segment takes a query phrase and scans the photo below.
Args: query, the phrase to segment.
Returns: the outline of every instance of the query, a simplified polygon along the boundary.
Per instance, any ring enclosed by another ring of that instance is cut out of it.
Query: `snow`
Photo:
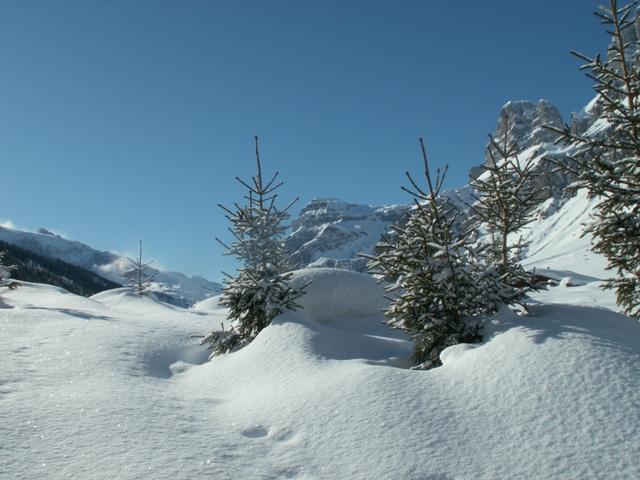
[[[572,275],[585,281],[577,287],[559,286],[538,293],[527,317],[520,317],[506,310],[488,321],[484,344],[454,346],[442,352],[443,366],[430,371],[408,371],[411,343],[401,332],[388,330],[379,309],[385,304],[381,286],[366,275],[330,269],[296,271],[295,283],[311,281],[302,310],[281,315],[246,348],[206,363],[208,353],[192,335],[201,335],[225,321],[225,311],[211,298],[186,310],[120,288],[86,299],[53,287],[28,283],[13,291],[1,291],[0,339],[0,478],[187,479],[197,478],[396,479],[590,478],[636,479],[640,473],[640,324],[612,311],[611,292],[602,292],[588,276]]]
[[[542,214],[539,219],[528,226],[524,232],[525,240],[532,242],[526,253],[526,259],[523,263],[525,267],[543,270],[548,268],[578,272],[582,274],[600,279],[610,278],[611,273],[606,270],[606,258],[591,252],[591,234],[583,235],[584,228],[591,220],[597,199],[588,199],[586,190],[579,190],[574,197],[569,198],[560,205],[557,211],[553,211],[554,205],[550,204],[543,206],[542,210],[552,210]]]
[[[308,284],[306,288],[307,293],[297,301],[303,308],[299,312],[300,316],[320,322],[329,323],[350,317],[377,315],[386,307],[388,302],[384,297],[384,288],[371,276],[351,271],[329,268],[314,268],[295,271],[290,281],[293,288],[300,288]]]

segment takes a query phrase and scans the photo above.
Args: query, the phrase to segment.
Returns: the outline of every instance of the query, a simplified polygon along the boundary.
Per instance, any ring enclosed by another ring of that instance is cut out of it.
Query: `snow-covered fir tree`
[[[149,293],[151,286],[157,275],[157,272],[150,270],[149,265],[154,261],[144,262],[143,260],[142,247],[142,240],[139,243],[139,253],[138,257],[134,259],[127,257],[130,263],[129,269],[122,275],[127,281],[127,283],[137,295],[144,295]]]
[[[597,209],[593,221],[587,230],[592,234],[594,251],[604,254],[608,261],[608,268],[616,272],[616,277],[608,281],[607,287],[616,290],[618,304],[632,317],[640,318],[640,50],[638,45],[627,41],[626,30],[635,28],[633,7],[635,2],[620,8],[616,0],[610,0],[609,8],[601,7],[596,13],[612,38],[605,61],[597,54],[594,59],[573,51],[576,56],[586,62],[581,68],[591,71],[588,75],[594,82],[598,102],[603,110],[602,118],[609,124],[603,134],[577,133],[567,126],[562,130],[552,129],[561,134],[559,140],[573,145],[576,151],[570,162],[561,166],[577,178],[569,189],[586,188],[591,196],[598,198]]]
[[[389,326],[406,331],[415,341],[415,368],[426,369],[440,365],[440,353],[446,347],[463,342],[475,342],[481,339],[480,323],[470,324],[472,316],[496,310],[502,302],[497,293],[495,270],[484,266],[475,247],[472,229],[460,230],[460,212],[453,203],[439,196],[446,172],[438,170],[432,178],[423,141],[419,139],[427,188],[422,189],[407,171],[407,175],[411,188],[401,187],[415,198],[415,206],[408,214],[408,220],[402,225],[396,225],[391,235],[376,246],[376,255],[369,257],[368,266],[370,272],[389,282],[386,288],[391,303],[385,312]]]
[[[10,285],[11,277],[11,272],[16,269],[16,266],[7,264],[5,260],[5,257],[7,253],[6,251],[0,251],[0,287],[6,286]]]
[[[534,220],[534,209],[538,206],[543,189],[533,183],[534,167],[531,163],[523,164],[518,159],[519,149],[517,143],[510,140],[508,134],[509,119],[505,114],[502,119],[503,135],[497,140],[490,134],[487,148],[488,160],[481,168],[481,174],[469,181],[474,191],[473,197],[475,201],[470,207],[475,225],[485,231],[483,255],[489,265],[493,265],[498,275],[499,293],[505,304],[521,303],[533,285],[532,275],[524,270],[520,264],[522,251],[528,245],[517,232]]]
[[[235,278],[226,274],[225,286],[221,299],[221,304],[229,308],[229,317],[232,321],[232,328],[225,331],[213,331],[202,340],[214,350],[213,355],[230,352],[247,344],[279,314],[286,310],[293,310],[300,307],[295,301],[304,293],[303,289],[294,289],[288,284],[292,273],[284,250],[283,237],[288,227],[285,223],[289,217],[288,209],[298,200],[295,199],[282,209],[277,208],[277,189],[282,185],[276,172],[269,181],[264,182],[258,144],[258,137],[255,137],[255,148],[257,171],[249,183],[236,178],[247,190],[245,205],[235,204],[233,209],[220,205],[231,224],[230,230],[233,236],[233,242],[229,245],[217,239],[227,250],[226,254],[234,256],[242,263]]]

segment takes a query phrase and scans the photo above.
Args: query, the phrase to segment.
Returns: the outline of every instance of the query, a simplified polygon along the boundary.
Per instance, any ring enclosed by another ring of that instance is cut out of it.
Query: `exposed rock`
[[[354,204],[330,198],[317,198],[308,203],[301,211],[299,216],[292,223],[292,232],[284,241],[294,267],[323,267],[340,268],[362,272],[366,271],[366,261],[360,254],[370,254],[383,235],[413,207],[411,203],[390,205],[378,207],[360,204]],[[470,188],[465,188],[447,190],[443,195],[464,209],[470,201]]]
[[[494,136],[497,141],[503,140],[505,133],[509,141],[516,142],[522,151],[534,146],[552,143],[557,139],[558,135],[545,127],[549,126],[557,128],[562,128],[564,124],[560,113],[555,106],[546,100],[541,100],[534,102],[522,100],[508,102],[502,107]],[[490,161],[487,154],[484,161]]]
[[[285,246],[291,254],[291,261],[297,267],[309,266],[320,267],[333,267],[359,271],[364,271],[365,263],[358,255],[362,253],[370,253],[382,234],[408,210],[408,205],[395,205],[380,207],[351,203],[329,198],[319,198],[313,200],[303,208],[299,215],[292,223],[292,232],[285,240]]]
[[[518,157],[520,162],[535,164],[535,183],[544,189],[541,201],[552,197],[559,199],[570,180],[563,172],[556,171],[552,164],[548,163],[544,159],[553,158],[560,161],[566,161],[568,150],[554,144],[559,135],[546,127],[563,128],[564,124],[561,114],[556,107],[546,100],[535,102],[520,100],[508,102],[502,107],[498,121],[496,130],[492,136],[500,143],[504,141],[506,135],[508,143],[517,143],[520,153]],[[477,177],[480,173],[476,167],[470,172]],[[485,152],[485,164],[490,161],[489,155]]]

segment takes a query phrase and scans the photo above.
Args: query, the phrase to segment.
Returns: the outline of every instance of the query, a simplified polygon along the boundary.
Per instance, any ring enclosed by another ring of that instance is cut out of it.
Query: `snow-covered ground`
[[[638,479],[640,470],[640,324],[612,311],[611,293],[599,290],[594,282],[575,287],[559,286],[539,293],[528,318],[504,311],[488,324],[484,344],[455,346],[443,352],[444,366],[430,371],[407,370],[411,346],[403,335],[384,327],[379,309],[384,303],[380,287],[369,277],[345,271],[322,269],[297,272],[296,282],[314,281],[303,301],[307,309],[279,317],[244,350],[206,362],[207,353],[193,337],[225,322],[225,313],[211,298],[187,310],[132,295],[123,289],[102,293],[88,300],[49,286],[26,284],[14,291],[3,291],[0,318],[0,479],[236,479],[495,479],[534,478],[575,479]]]
[[[588,199],[586,190],[579,190],[574,197],[570,198],[557,207],[553,204],[552,198],[540,208],[541,214],[539,219],[526,227],[525,239],[531,242],[526,253],[525,267],[529,268],[544,269],[551,268],[571,271],[603,279],[614,275],[606,269],[606,259],[602,256],[594,254],[591,250],[591,234],[583,235],[585,226],[591,222],[592,216],[597,199]],[[548,208],[552,212],[544,212]]]

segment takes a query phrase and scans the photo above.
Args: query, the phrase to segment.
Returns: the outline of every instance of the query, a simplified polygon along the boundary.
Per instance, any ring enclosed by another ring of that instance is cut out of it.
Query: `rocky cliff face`
[[[546,127],[561,128],[565,125],[561,115],[556,107],[546,100],[540,100],[536,102],[519,100],[509,102],[502,107],[498,120],[496,129],[492,135],[494,139],[500,143],[504,141],[506,137],[508,143],[517,143],[520,153],[518,157],[520,162],[535,164],[535,180],[538,186],[544,188],[543,200],[551,198],[560,198],[566,185],[571,181],[563,172],[554,172],[554,168],[542,159],[547,158],[554,158],[564,162],[569,152],[566,148],[554,144],[559,135]],[[475,178],[483,172],[482,167],[473,167],[469,175]],[[585,126],[592,120],[585,115],[582,120]],[[490,161],[489,155],[485,152],[485,164]]]
[[[517,142],[521,150],[525,150],[535,146],[553,143],[557,137],[555,133],[544,127],[549,126],[557,128],[562,128],[564,124],[561,114],[556,107],[546,100],[542,99],[537,102],[533,102],[524,100],[510,101],[503,106],[499,116],[494,138],[499,141],[507,135],[508,139]]]
[[[365,261],[357,255],[361,253],[370,253],[376,243],[392,224],[399,220],[409,207],[405,205],[393,205],[382,207],[376,207],[359,204],[353,204],[330,198],[319,198],[313,200],[303,208],[298,217],[292,223],[292,232],[285,241],[287,249],[291,254],[293,265],[300,266],[335,267],[364,272]]]
[[[403,204],[380,206],[347,203],[336,199],[319,198],[313,200],[303,208],[299,215],[292,223],[292,232],[285,240],[286,249],[291,253],[292,263],[297,267],[309,266],[314,267],[330,267],[343,268],[362,272],[366,271],[365,260],[359,254],[369,254],[380,239],[413,205]],[[448,190],[442,194],[462,206],[470,200],[468,188]]]

